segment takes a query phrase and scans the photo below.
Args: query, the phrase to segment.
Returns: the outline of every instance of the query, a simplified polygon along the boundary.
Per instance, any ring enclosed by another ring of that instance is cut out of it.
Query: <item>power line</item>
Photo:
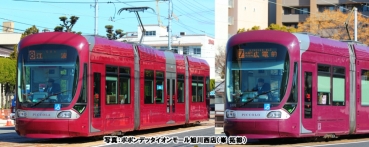
[[[51,28],[40,26],[38,26],[26,23],[15,21],[14,21],[10,19],[2,18],[0,16],[0,19],[6,20],[18,23],[27,25],[34,26],[42,28],[46,28],[51,29]]]
[[[327,1],[326,0],[322,0],[325,1],[327,3],[331,4],[335,6],[339,6],[335,4]],[[361,13],[357,13],[360,14],[364,17],[365,17],[369,18],[369,16],[365,15]],[[342,8],[346,10],[350,11],[352,11],[346,8],[342,7]],[[353,2],[355,2],[354,0]],[[357,3],[357,2],[356,1],[356,3]]]
[[[11,28],[6,26],[0,25],[0,27],[7,27],[5,28],[16,30],[25,32],[26,31],[21,29]],[[4,31],[4,30],[3,29],[3,31]]]
[[[189,7],[185,4],[186,3],[181,0],[177,1],[183,4],[183,5],[189,9],[189,10],[194,11],[193,8]],[[204,17],[203,15],[199,15],[202,17],[209,20],[214,22],[215,21],[208,18],[209,17]],[[188,2],[188,1],[187,0],[187,2]]]
[[[200,5],[206,9],[208,9],[213,11],[215,10],[213,10],[209,8],[208,8],[200,3],[196,0],[192,0],[195,2]]]

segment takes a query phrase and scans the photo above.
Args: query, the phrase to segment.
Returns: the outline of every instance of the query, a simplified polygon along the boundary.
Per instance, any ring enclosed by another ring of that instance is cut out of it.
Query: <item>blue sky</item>
[[[74,31],[80,31],[84,34],[94,34],[94,13],[94,0],[36,0],[9,0],[1,0],[0,11],[0,26],[2,22],[12,20],[14,23],[15,32],[21,32],[35,24],[39,30],[43,30],[45,28],[52,30],[62,22],[59,19],[60,16],[67,16],[68,18],[73,15],[78,16],[79,20],[73,28]],[[172,0],[174,14],[178,17],[178,21],[174,19],[172,21],[172,34],[176,36],[180,32],[185,32],[188,34],[205,34],[214,37],[214,0]],[[146,6],[153,8],[157,12],[155,0],[99,0],[98,7],[98,34],[105,36],[106,32],[105,25],[113,25],[115,29],[121,29],[125,32],[136,32],[139,23],[135,14],[124,10],[119,16],[117,13],[120,8]],[[151,9],[143,13],[139,12],[143,24],[158,24],[157,16]],[[164,26],[168,26],[168,2],[161,1],[159,4],[161,20]],[[115,18],[115,22],[108,20],[113,17]],[[65,2],[63,3],[54,3],[56,2]],[[53,3],[46,3],[48,2],[55,2]],[[84,2],[82,3],[75,3],[77,2]]]

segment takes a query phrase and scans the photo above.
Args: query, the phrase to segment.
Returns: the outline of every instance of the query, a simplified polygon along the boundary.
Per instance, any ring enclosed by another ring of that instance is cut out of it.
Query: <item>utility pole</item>
[[[168,25],[167,29],[168,35],[168,50],[171,50],[171,32],[172,34],[171,27],[171,18],[172,14],[171,11],[172,13],[171,0],[168,0],[169,4],[169,6],[168,11],[169,9],[168,14]]]
[[[98,26],[97,28],[98,24],[98,2],[97,4],[98,0],[95,0],[95,27],[94,34],[97,35],[98,33]]]
[[[357,9],[355,6],[354,11],[354,41],[357,41]]]

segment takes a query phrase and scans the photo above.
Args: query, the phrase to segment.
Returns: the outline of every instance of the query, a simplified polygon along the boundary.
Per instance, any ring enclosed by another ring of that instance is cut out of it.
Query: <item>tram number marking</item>
[[[321,123],[318,123],[318,130],[321,130]]]
[[[245,58],[244,54],[244,50],[243,49],[239,49],[238,52],[238,57],[241,58]]]
[[[36,59],[35,58],[35,54],[36,54],[34,50],[30,50],[29,53],[29,58],[32,60]]]

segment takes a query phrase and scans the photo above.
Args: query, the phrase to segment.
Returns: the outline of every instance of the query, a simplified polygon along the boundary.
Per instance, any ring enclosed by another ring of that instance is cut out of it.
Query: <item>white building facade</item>
[[[172,34],[171,41],[171,49],[176,53],[190,56],[206,60],[209,65],[210,69],[210,78],[213,79],[216,77],[215,72],[215,53],[216,51],[214,45],[214,38],[210,37],[205,34],[186,34],[186,32],[180,32],[180,34]],[[168,49],[168,35],[166,27],[162,26],[154,25],[143,25],[146,31],[142,41],[142,44],[148,45],[153,47],[157,49]],[[142,34],[140,27],[139,26],[137,32],[127,32],[126,36],[117,40],[118,41],[139,42]]]
[[[226,48],[227,42],[229,38],[236,34],[238,29],[246,28],[244,29],[250,29],[254,26],[258,26],[262,29],[268,28],[268,6],[269,0],[214,0],[215,6],[215,43],[214,47],[217,55],[219,53],[218,50],[225,50]],[[216,83],[214,84],[217,86],[225,80],[223,78],[222,80],[218,74],[215,79]],[[224,88],[221,86],[214,90],[218,92],[223,92]]]

